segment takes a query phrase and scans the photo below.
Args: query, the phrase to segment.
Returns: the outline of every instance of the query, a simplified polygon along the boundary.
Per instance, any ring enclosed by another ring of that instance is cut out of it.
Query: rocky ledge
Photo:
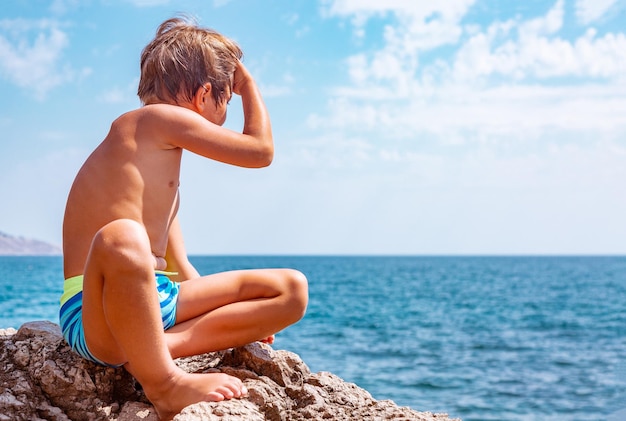
[[[0,420],[78,420],[157,421],[156,414],[144,395],[139,384],[123,369],[106,368],[86,361],[75,355],[64,342],[58,325],[44,320],[24,324],[19,330],[11,329],[0,330],[0,355],[2,367],[0,374]],[[294,353],[276,350],[267,345],[255,343],[244,347],[177,360],[178,365],[190,372],[222,371],[243,379],[249,391],[248,398],[215,403],[204,402],[189,406],[173,419],[177,421],[216,420],[244,421],[265,420],[406,420],[439,421],[450,420],[447,415],[418,412],[406,407],[400,407],[388,400],[377,401],[366,391],[328,372],[312,373],[302,360]]]

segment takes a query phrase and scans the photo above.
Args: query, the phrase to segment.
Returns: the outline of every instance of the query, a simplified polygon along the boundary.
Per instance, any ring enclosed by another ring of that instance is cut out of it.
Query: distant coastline
[[[0,256],[29,256],[52,255],[61,255],[62,251],[61,247],[56,245],[50,244],[43,241],[21,237],[17,237],[1,232],[0,233]]]

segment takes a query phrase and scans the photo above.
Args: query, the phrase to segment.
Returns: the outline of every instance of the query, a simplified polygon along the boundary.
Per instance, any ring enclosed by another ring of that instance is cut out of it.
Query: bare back
[[[64,272],[66,278],[82,274],[92,242],[97,232],[108,223],[121,219],[131,219],[143,225],[149,237],[153,255],[164,258],[167,250],[176,255],[182,250],[180,238],[168,248],[168,237],[178,209],[178,191],[182,151],[186,150],[210,159],[241,167],[258,168],[269,165],[273,157],[273,142],[269,116],[255,82],[240,61],[234,75],[232,92],[241,96],[244,114],[244,127],[241,133],[221,127],[226,118],[227,101],[217,102],[212,98],[210,83],[199,87],[191,101],[178,101],[174,104],[152,103],[125,114],[114,121],[106,138],[89,157],[77,175],[68,197],[63,227]],[[158,259],[155,263],[169,265],[169,261]]]
[[[150,107],[144,107],[125,114],[114,121],[107,136],[88,158],[80,170],[73,184],[68,198],[63,225],[63,239],[64,269],[66,278],[83,273],[87,256],[93,239],[98,230],[108,223],[118,219],[131,219],[143,224],[150,239],[153,253],[157,256],[165,256],[169,227],[178,209],[178,188],[182,149],[167,143],[159,134],[157,125],[152,125]]]

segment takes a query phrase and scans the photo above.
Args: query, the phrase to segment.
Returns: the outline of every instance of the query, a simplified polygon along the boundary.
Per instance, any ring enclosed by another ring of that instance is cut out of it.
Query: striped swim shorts
[[[62,333],[66,341],[74,351],[86,359],[104,366],[116,367],[120,367],[124,364],[116,365],[118,366],[108,364],[100,360],[91,354],[86,343],[82,319],[82,303],[83,275],[79,275],[74,277],[66,279],[64,283],[64,291],[60,300],[60,306],[59,316]],[[176,307],[180,284],[171,281],[167,275],[175,274],[170,272],[157,271],[155,274],[156,286],[161,310],[161,314],[164,330],[168,329],[175,325],[176,319]]]

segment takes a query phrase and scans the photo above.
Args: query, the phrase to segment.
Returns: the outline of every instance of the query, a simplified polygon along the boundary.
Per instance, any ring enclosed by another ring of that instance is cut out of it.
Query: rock
[[[19,330],[11,329],[0,330],[0,360],[2,367],[0,374],[0,421],[11,420],[57,420],[158,421],[155,411],[143,393],[140,386],[125,370],[103,367],[86,361],[72,352],[62,338],[59,326],[51,322],[38,321],[24,324]],[[179,366],[188,372],[204,372],[221,371],[243,379],[250,393],[246,398],[220,402],[203,402],[189,406],[175,417],[174,421],[220,420],[239,421],[270,420],[392,420],[449,421],[448,415],[418,412],[406,407],[400,407],[388,400],[376,401],[367,391],[328,372],[312,373],[303,361],[294,353],[272,349],[269,345],[254,343],[243,347],[176,360]]]

